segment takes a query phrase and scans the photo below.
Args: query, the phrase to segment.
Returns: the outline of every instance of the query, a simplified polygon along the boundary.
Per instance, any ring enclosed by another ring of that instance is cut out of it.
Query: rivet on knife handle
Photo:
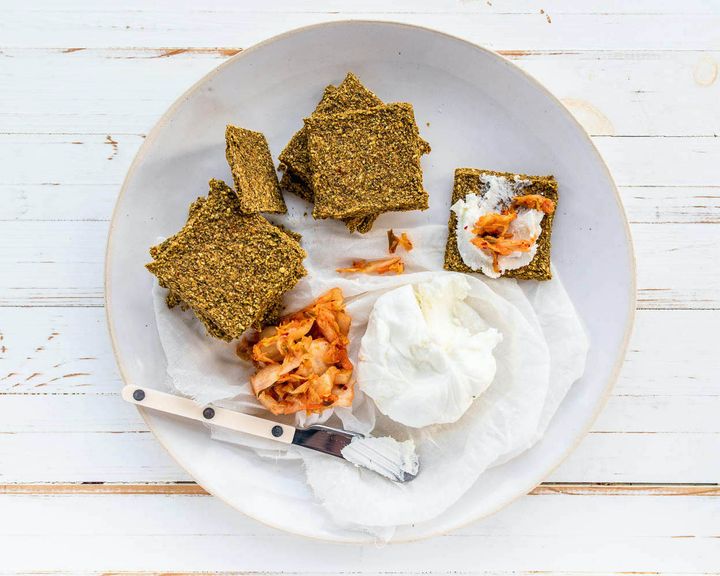
[[[291,444],[295,431],[294,427],[219,407],[202,406],[189,399],[148,388],[143,388],[128,385],[123,388],[122,395],[123,399],[136,405],[203,422],[211,422],[216,425],[226,428],[285,443]]]

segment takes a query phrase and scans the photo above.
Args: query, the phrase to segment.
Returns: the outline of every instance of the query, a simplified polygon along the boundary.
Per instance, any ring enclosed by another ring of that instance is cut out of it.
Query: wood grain
[[[720,17],[711,5],[694,2],[697,12],[690,8],[687,14],[678,4],[673,8],[647,8],[647,2],[604,8],[594,1],[589,8],[578,8],[576,2],[543,2],[543,13],[538,4],[523,2],[520,8],[508,8],[510,1],[441,2],[433,9],[427,1],[419,7],[407,1],[399,7],[377,2],[371,4],[355,0],[346,3],[334,2],[330,5],[308,2],[303,7],[290,0],[264,5],[222,2],[203,9],[188,4],[180,7],[164,2],[149,4],[136,1],[124,7],[105,8],[87,0],[57,5],[50,0],[26,6],[16,4],[5,13],[0,25],[0,37],[8,47],[78,47],[135,46],[164,48],[190,46],[207,48],[236,45],[240,37],[246,47],[291,29],[320,22],[346,19],[399,20],[406,23],[429,26],[495,49],[508,50],[534,49],[555,50],[702,50],[714,45]]]
[[[558,573],[667,572],[681,574],[716,571],[720,544],[717,527],[720,499],[717,495],[672,496],[637,492],[613,496],[546,493],[521,498],[500,513],[445,536],[415,543],[380,546],[356,546],[326,543],[300,538],[271,529],[240,515],[216,499],[194,494],[54,494],[0,494],[0,508],[13,522],[0,524],[4,572],[68,570],[75,574],[85,571],[225,571],[273,573],[291,572],[336,574],[347,573],[494,573],[526,571]]]
[[[720,180],[719,6],[713,1],[576,0],[401,0],[391,3],[379,0],[278,0],[267,3],[214,0],[201,4],[135,0],[109,5],[83,0],[6,2],[0,20],[0,509],[0,574],[206,573],[337,574],[720,574],[720,418],[720,360],[716,345],[720,311]],[[635,331],[618,385],[588,438],[550,480],[499,514],[449,535],[418,544],[381,547],[326,545],[280,533],[237,514],[188,479],[147,430],[135,410],[117,397],[121,384],[110,349],[102,306],[102,258],[108,222],[121,180],[144,137],[167,107],[192,83],[246,46],[297,26],[347,18],[395,20],[434,27],[500,51],[556,94],[592,136],[618,182],[631,225],[638,257],[639,307]]]
[[[48,133],[122,135],[147,133],[166,108],[186,89],[210,70],[240,50],[239,45],[221,48],[103,48],[62,49],[3,48],[1,58],[5,81],[0,97],[0,131],[16,133]],[[718,97],[718,83],[710,80],[720,58],[720,51],[545,51],[507,50],[500,52],[543,83],[570,108],[592,136],[712,136],[720,131],[720,114],[712,112]],[[56,90],[57,70],[62,70],[63,91]],[[25,97],[29,89],[34,98]]]
[[[205,496],[210,495],[203,487],[193,482],[127,484],[107,483],[103,482],[93,483],[79,483],[25,484],[0,484],[0,495],[77,495],[81,494],[96,495],[104,494],[117,495],[164,495]],[[632,496],[643,495],[689,497],[720,497],[720,484],[676,484],[668,485],[607,483],[603,484],[585,483],[557,483],[545,482],[531,491],[529,496],[548,495],[579,495]]]
[[[0,276],[0,307],[27,306],[103,306],[103,262],[108,226],[106,221],[51,221],[5,221],[0,228],[0,262],[10,273]],[[706,264],[715,261],[720,237],[720,226],[713,223],[698,224],[672,221],[659,226],[652,223],[636,223],[631,226],[638,265],[638,309],[720,309],[720,267]]]

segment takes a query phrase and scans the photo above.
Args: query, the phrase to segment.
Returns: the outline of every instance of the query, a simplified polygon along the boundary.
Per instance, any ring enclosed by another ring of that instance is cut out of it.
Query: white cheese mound
[[[486,390],[495,377],[496,365],[493,350],[503,337],[496,329],[487,326],[476,310],[465,303],[470,287],[463,275],[448,274],[414,285],[406,285],[387,292],[378,298],[372,311],[360,348],[357,377],[360,388],[374,400],[378,410],[396,422],[416,428],[432,425],[457,422],[476,398]]]

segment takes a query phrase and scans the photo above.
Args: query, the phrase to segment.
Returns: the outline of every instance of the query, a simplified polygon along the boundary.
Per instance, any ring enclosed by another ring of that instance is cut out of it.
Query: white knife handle
[[[246,414],[214,406],[202,406],[189,399],[148,388],[126,385],[122,390],[122,398],[132,404],[191,419],[212,424],[221,427],[288,444],[292,443],[295,431],[294,427]]]

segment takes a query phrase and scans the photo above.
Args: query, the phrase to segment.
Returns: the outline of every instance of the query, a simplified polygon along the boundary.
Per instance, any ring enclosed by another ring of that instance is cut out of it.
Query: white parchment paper
[[[388,539],[396,526],[431,520],[459,500],[484,471],[521,453],[539,440],[570,386],[582,375],[589,343],[575,311],[555,271],[555,278],[547,282],[519,282],[509,279],[490,280],[478,275],[467,275],[472,288],[467,303],[478,311],[484,322],[503,333],[503,341],[496,350],[498,369],[493,383],[456,424],[409,430],[378,413],[371,400],[362,393],[362,382],[356,384],[356,395],[352,409],[327,410],[320,416],[287,418],[283,421],[300,426],[327,420],[359,432],[415,439],[421,465],[419,476],[410,483],[396,484],[337,459],[294,447],[278,449],[274,442],[214,428],[210,429],[213,438],[250,447],[266,457],[303,458],[308,483],[334,521],[346,527],[367,530]],[[396,228],[396,232],[407,231],[416,246],[410,253],[399,251],[406,264],[406,273],[398,276],[337,275],[335,268],[348,265],[353,258],[377,258],[387,256],[387,220],[366,236],[350,235],[340,222],[315,221],[294,216],[288,226],[302,231],[308,274],[285,299],[287,311],[297,310],[336,285],[343,290],[352,321],[350,355],[354,362],[374,303],[380,294],[399,285],[420,282],[444,273],[442,265],[446,234],[446,226],[428,225],[410,229]],[[168,376],[177,392],[197,400],[268,417],[253,395],[248,383],[254,367],[234,356],[234,346],[211,339],[190,311],[168,310],[164,303],[164,291],[156,286],[154,293],[158,328],[168,364]]]

